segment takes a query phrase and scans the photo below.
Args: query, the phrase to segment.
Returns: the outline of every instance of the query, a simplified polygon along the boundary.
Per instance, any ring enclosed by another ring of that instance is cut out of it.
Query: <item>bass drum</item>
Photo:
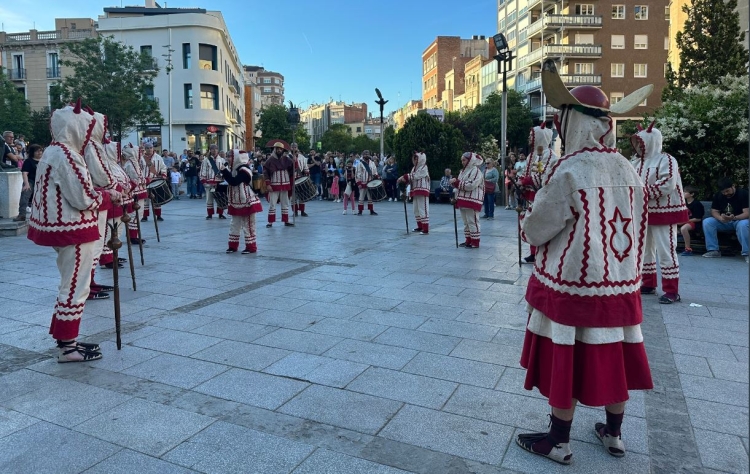
[[[310,178],[306,176],[295,179],[295,195],[296,199],[300,202],[306,202],[311,200],[317,195],[317,191],[315,186]]]
[[[173,195],[171,191],[169,183],[164,179],[160,178],[158,178],[151,180],[147,187],[148,196],[154,206],[160,207],[169,202],[173,199]]]
[[[373,201],[378,202],[383,200],[387,197],[387,193],[383,181],[378,179],[374,179],[367,183],[367,187],[369,192],[370,197]]]

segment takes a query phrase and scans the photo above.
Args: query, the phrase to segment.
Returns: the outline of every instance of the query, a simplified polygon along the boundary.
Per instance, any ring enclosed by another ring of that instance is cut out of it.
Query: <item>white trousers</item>
[[[253,214],[244,216],[232,216],[229,233],[229,248],[236,250],[238,250],[241,231],[244,233],[245,248],[254,251],[257,249],[256,238],[256,216],[254,212]]]
[[[276,220],[276,204],[280,199],[281,207],[281,221],[285,223],[288,222],[289,204],[289,197],[287,189],[282,191],[273,191],[269,192],[269,199],[268,222],[273,224]]]
[[[478,215],[478,212],[468,208],[459,208],[464,225],[464,233],[467,243],[471,243],[473,245],[478,245],[480,238],[480,227]]]
[[[677,236],[677,225],[648,225],[644,248],[643,268],[642,277],[644,287],[657,288],[657,279],[656,262],[658,258],[662,276],[662,289],[665,293],[678,294],[679,272],[679,264],[676,250]]]
[[[57,265],[61,279],[57,299],[52,318],[50,329],[50,333],[56,340],[69,340],[74,339],[78,336],[80,323],[85,303],[90,291],[90,287],[94,257],[98,247],[98,240],[87,243],[54,248],[57,253]]]
[[[412,197],[413,203],[413,210],[416,222],[417,222],[418,228],[425,232],[427,232],[429,228],[429,196],[416,195]]]

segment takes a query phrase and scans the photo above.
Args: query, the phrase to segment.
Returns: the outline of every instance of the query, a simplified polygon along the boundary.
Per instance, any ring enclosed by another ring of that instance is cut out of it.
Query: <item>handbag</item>
[[[484,183],[485,189],[485,193],[494,193],[496,188],[496,183],[489,181],[485,180]]]

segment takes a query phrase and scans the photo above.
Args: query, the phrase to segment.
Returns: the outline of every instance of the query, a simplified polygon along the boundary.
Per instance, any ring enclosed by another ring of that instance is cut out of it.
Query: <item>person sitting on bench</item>
[[[441,194],[446,193],[450,198],[451,192],[451,186],[450,182],[452,178],[451,168],[446,168],[444,172],[444,176],[442,177],[439,185],[434,191],[435,201],[439,203],[440,201]]]
[[[711,217],[706,218],[703,222],[703,230],[705,238],[707,251],[703,256],[709,258],[717,258],[722,256],[719,249],[718,232],[735,232],[741,245],[742,255],[748,263],[748,247],[750,204],[748,190],[737,190],[731,178],[725,176],[717,182],[720,192],[715,195],[711,208]]]

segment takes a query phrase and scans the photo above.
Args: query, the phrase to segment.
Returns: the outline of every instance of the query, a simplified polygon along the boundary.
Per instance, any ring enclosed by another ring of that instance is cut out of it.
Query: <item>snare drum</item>
[[[148,196],[154,206],[159,207],[169,202],[173,199],[173,195],[171,191],[169,183],[164,179],[160,178],[158,178],[151,180],[147,187]]]
[[[377,202],[384,200],[387,196],[387,194],[383,181],[378,179],[374,179],[367,183],[367,186],[371,200]]]
[[[224,184],[218,184],[213,190],[213,197],[216,204],[217,208],[226,209],[228,206],[228,185]]]
[[[315,186],[310,178],[306,176],[295,179],[295,193],[296,199],[300,202],[306,202],[311,200],[317,195],[317,191]]]

